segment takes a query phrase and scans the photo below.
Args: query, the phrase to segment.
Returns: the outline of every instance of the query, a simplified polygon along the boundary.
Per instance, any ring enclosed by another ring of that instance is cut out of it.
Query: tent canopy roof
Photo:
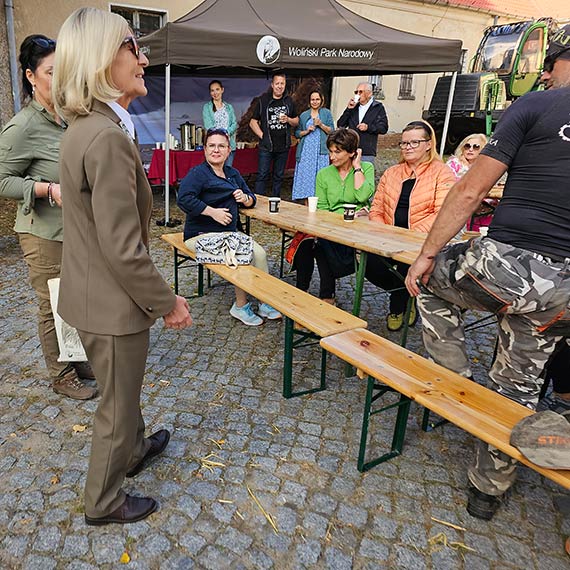
[[[458,70],[461,53],[461,41],[434,38],[401,31],[382,25],[355,14],[334,0],[286,0],[279,2],[272,0],[206,0],[190,12],[140,40],[149,58],[151,66],[170,64],[184,68],[189,72],[203,75],[228,74],[238,75],[269,74],[278,70],[286,70],[293,74],[316,74],[353,75],[443,72]]]

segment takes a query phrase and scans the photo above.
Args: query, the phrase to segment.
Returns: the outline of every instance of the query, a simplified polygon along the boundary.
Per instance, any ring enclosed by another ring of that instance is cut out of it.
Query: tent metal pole
[[[448,131],[453,101],[456,83],[457,77],[457,71],[452,74],[448,99],[441,140],[440,147],[440,155],[443,156]]]
[[[170,217],[169,206],[169,189],[170,159],[170,101],[171,79],[171,72],[170,65],[167,62],[165,72],[165,176],[164,180],[165,210],[165,225],[169,222]]]

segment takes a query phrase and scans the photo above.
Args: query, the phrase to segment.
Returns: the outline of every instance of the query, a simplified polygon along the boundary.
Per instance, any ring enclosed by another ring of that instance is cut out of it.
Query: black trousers
[[[409,295],[402,280],[400,279],[390,271],[387,264],[394,267],[404,278],[408,271],[409,265],[373,254],[369,254],[368,257],[365,276],[370,282],[379,287],[390,292],[390,308],[389,310],[391,314],[400,314],[405,312],[406,306],[409,299]]]
[[[302,242],[299,246],[295,255],[293,267],[296,269],[296,287],[304,291],[308,291],[314,270],[314,262],[317,261],[319,271],[320,279],[319,298],[324,299],[334,298],[336,281],[326,257],[324,253],[314,240],[309,239]]]

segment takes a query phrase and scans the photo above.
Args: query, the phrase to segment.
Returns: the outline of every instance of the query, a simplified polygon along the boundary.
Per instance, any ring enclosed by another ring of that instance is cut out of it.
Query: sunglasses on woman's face
[[[122,44],[120,45],[125,46],[126,46],[137,59],[137,61],[140,57],[140,49],[136,40],[134,36],[129,36],[123,40]]]
[[[465,143],[463,147],[465,150],[469,150],[471,149],[476,150],[480,150],[481,149],[481,145],[477,143],[472,143],[474,144],[469,143]]]

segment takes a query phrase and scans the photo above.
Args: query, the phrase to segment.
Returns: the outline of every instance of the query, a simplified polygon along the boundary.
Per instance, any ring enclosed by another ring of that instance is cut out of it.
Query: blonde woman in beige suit
[[[91,454],[85,489],[85,519],[87,524],[127,523],[142,520],[157,509],[155,499],[127,495],[121,488],[125,476],[132,477],[146,467],[150,459],[165,450],[170,437],[168,430],[161,430],[147,438],[140,408],[140,395],[149,343],[149,329],[158,318],[163,317],[165,326],[178,329],[190,326],[192,322],[185,299],[175,295],[154,266],[148,251],[149,226],[152,204],[152,195],[140,159],[131,118],[126,109],[134,98],[146,95],[144,69],[148,64],[125,20],[118,15],[91,8],[83,8],[74,12],[62,26],[58,39],[53,89],[56,107],[69,124],[61,143],[60,166],[65,232],[61,278],[59,312],[65,321],[77,328],[96,375],[101,398],[94,420]]]

